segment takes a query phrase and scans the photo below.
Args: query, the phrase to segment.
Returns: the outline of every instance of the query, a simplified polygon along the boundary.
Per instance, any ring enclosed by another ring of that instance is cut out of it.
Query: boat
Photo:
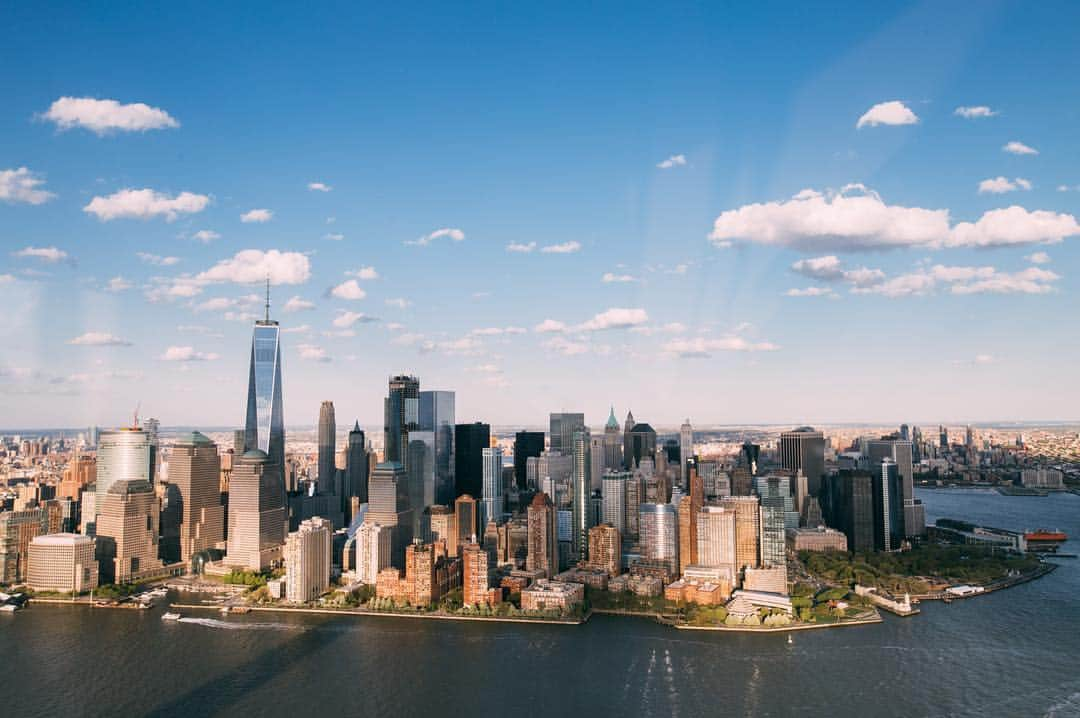
[[[166,612],[162,614],[161,619],[164,621],[178,621],[182,617],[180,613],[172,612]]]
[[[19,609],[19,605],[9,603],[8,604],[0,605],[0,612],[13,612]]]
[[[1045,529],[1038,529],[1023,533],[1029,551],[1055,552],[1061,544],[1068,540],[1067,534],[1061,531]]]

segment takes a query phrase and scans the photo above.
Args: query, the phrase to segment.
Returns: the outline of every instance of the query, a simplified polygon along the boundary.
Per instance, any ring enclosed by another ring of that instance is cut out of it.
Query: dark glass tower
[[[419,417],[418,397],[419,393],[419,380],[416,376],[400,375],[389,378],[388,395],[384,402],[384,453],[386,462],[396,462],[404,464],[408,440],[408,431],[418,429]]]
[[[514,470],[515,482],[519,490],[523,490],[527,488],[526,473],[527,458],[538,457],[543,453],[545,444],[545,437],[543,432],[525,431],[520,431],[515,434],[514,451]]]
[[[321,403],[318,425],[318,473],[317,477],[318,493],[323,494],[335,493],[335,479],[336,467],[335,463],[336,443],[336,422],[334,406],[332,401],[325,401]]]
[[[591,494],[591,436],[589,430],[584,427],[574,432],[571,445],[573,461],[572,480],[572,535],[573,551],[578,561],[585,561],[588,556],[588,531],[592,527]]]
[[[470,494],[473,498],[482,496],[483,471],[482,450],[490,447],[490,425],[477,422],[470,424],[459,424],[455,426],[455,495]]]
[[[348,448],[346,460],[346,478],[344,492],[347,497],[358,497],[360,503],[368,503],[368,460],[365,435],[357,421],[348,436]]]
[[[268,279],[264,320],[255,321],[251,348],[245,429],[245,451],[258,450],[265,452],[282,477],[285,464],[284,457],[285,435],[283,413],[280,329],[278,322],[269,318],[269,283]],[[282,478],[281,487],[284,493],[284,482]]]

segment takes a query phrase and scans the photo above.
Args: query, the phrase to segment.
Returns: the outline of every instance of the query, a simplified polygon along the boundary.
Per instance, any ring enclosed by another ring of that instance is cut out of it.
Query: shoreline
[[[587,621],[588,615],[583,619],[522,618],[524,617],[472,616],[431,613],[378,611],[372,611],[349,609],[336,609],[295,606],[242,606],[245,610],[266,612],[297,613],[338,616],[411,618],[420,619],[515,623],[559,625],[581,625]],[[168,608],[183,609],[210,610],[220,613],[222,606],[218,605],[172,603]]]

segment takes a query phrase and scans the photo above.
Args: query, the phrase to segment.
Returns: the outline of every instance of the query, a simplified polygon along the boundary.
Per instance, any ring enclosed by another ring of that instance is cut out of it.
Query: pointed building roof
[[[605,428],[609,429],[613,429],[617,430],[619,427],[617,420],[615,416],[613,407],[612,405],[610,412]]]
[[[360,432],[361,428],[359,427],[358,420],[356,420],[354,426],[351,433]]]

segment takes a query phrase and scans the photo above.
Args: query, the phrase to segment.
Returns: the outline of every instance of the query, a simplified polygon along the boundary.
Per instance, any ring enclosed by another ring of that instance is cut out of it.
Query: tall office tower
[[[0,512],[0,583],[11,584],[23,581],[27,571],[28,551],[30,543],[35,536],[48,534],[48,515],[44,508],[34,508],[25,510]]]
[[[269,317],[269,284],[268,280],[264,319],[255,322],[251,347],[245,428],[245,453],[250,450],[258,450],[264,452],[275,469],[283,503],[285,487],[285,432],[284,428],[280,336],[279,323]]]
[[[911,438],[909,432],[909,426],[905,423],[900,425],[899,435],[901,440],[908,440]]]
[[[75,453],[63,472],[62,477],[57,489],[57,498],[68,498],[79,500],[83,489],[96,482],[96,458],[91,456],[83,456]]]
[[[901,481],[897,464],[890,457],[880,462],[872,485],[874,508],[874,523],[875,549],[879,551],[892,551],[899,550],[904,537],[903,524],[903,512]]]
[[[345,492],[346,496],[358,498],[361,505],[368,502],[368,458],[364,431],[360,428],[357,421],[348,436],[345,475]]]
[[[486,526],[488,522],[494,520],[497,524],[502,522],[505,511],[504,507],[503,468],[503,457],[502,448],[488,448],[482,449],[482,495],[479,519],[481,526]]]
[[[636,422],[631,411],[628,411],[623,427],[623,460],[625,468],[632,471],[637,468],[633,458],[633,453],[631,431]]]
[[[582,428],[573,434],[572,445],[573,466],[572,481],[572,497],[573,533],[572,538],[576,561],[587,561],[588,541],[588,530],[591,525],[591,471],[590,434],[587,428]]]
[[[732,585],[736,585],[737,570],[736,527],[736,516],[734,512],[721,506],[702,506],[698,519],[697,552],[697,565],[712,568],[721,568],[726,572]]]
[[[603,474],[602,483],[602,507],[601,516],[602,522],[614,526],[623,536],[626,532],[627,498],[627,486],[631,476],[630,472],[620,471]]]
[[[639,505],[644,502],[644,482],[642,478],[633,472],[625,472],[625,497],[624,534],[627,538],[636,539],[639,534]]]
[[[490,447],[490,425],[479,422],[469,424],[459,424],[455,426],[455,495],[469,494],[474,497],[483,496],[483,465],[482,450]]]
[[[493,558],[489,552],[476,543],[468,543],[462,547],[463,571],[462,583],[463,591],[463,603],[467,607],[490,603],[489,591],[494,564]]]
[[[912,433],[911,437],[913,450],[912,455],[913,464],[920,462],[924,454],[924,445],[922,432],[919,426],[914,426],[912,429]]]
[[[690,465],[693,458],[693,430],[688,417],[680,428],[679,446],[681,486],[688,487]]]
[[[169,458],[169,483],[176,487],[180,495],[179,560],[189,565],[194,555],[217,546],[225,538],[225,511],[219,490],[220,458],[216,444],[200,432],[194,432],[180,436],[172,446]]]
[[[970,424],[965,427],[965,447],[970,448],[968,449],[974,448],[975,444],[973,428]]]
[[[319,413],[317,442],[318,448],[317,481],[317,489],[320,494],[335,494],[335,481],[336,467],[335,463],[336,443],[336,420],[334,406],[332,401],[322,401]]]
[[[871,440],[868,445],[869,458],[872,466],[876,466],[887,457],[896,463],[900,478],[901,494],[893,498],[901,502],[902,509],[901,514],[902,519],[901,532],[905,537],[913,537],[925,534],[925,519],[914,495],[913,474],[913,445],[911,441],[891,439]]]
[[[530,571],[543,571],[546,578],[553,578],[559,570],[558,538],[556,512],[553,504],[547,494],[541,492],[535,495],[527,510],[527,545],[526,568]]]
[[[458,554],[458,533],[455,513],[449,506],[441,505],[430,506],[430,543],[436,543],[444,540],[446,547],[447,555],[455,558]]]
[[[549,420],[549,451],[558,451],[569,454],[573,448],[573,437],[576,432],[585,428],[584,413],[570,413],[562,412],[560,413],[550,413]]]
[[[357,530],[356,552],[357,580],[363,583],[374,585],[379,571],[391,566],[392,540],[392,533],[389,527],[382,526],[377,523],[364,522]]]
[[[83,507],[83,524],[94,524],[111,486],[118,481],[144,481],[152,483],[154,454],[148,433],[137,427],[132,427],[100,432],[98,439],[97,470],[95,504],[89,512]]]
[[[629,439],[629,448],[631,465],[636,467],[646,458],[657,461],[657,435],[654,429],[647,423],[638,423],[633,426],[628,433]]]
[[[621,553],[621,534],[618,529],[609,524],[601,524],[590,528],[589,533],[589,566],[593,568],[606,571],[611,578],[617,576],[622,572]]]
[[[740,460],[745,463],[751,475],[756,474],[760,453],[760,446],[748,440],[742,444],[740,452]]]
[[[418,428],[419,416],[419,380],[416,376],[402,375],[395,375],[388,380],[388,395],[384,402],[384,461],[404,464],[409,432]]]
[[[763,567],[773,567],[786,565],[785,540],[786,536],[785,519],[785,512],[774,505],[761,504],[760,509],[760,562]]]
[[[515,434],[514,449],[514,470],[515,482],[519,490],[526,490],[530,488],[534,488],[536,484],[530,487],[528,482],[527,469],[529,458],[538,458],[544,452],[545,442],[544,432],[526,431],[520,431]]]
[[[850,551],[857,552],[870,552],[874,550],[875,543],[874,524],[874,490],[875,476],[865,472],[842,470],[837,474],[828,476],[821,503],[826,524],[845,533]]]
[[[254,448],[235,461],[230,481],[228,512],[226,564],[251,571],[262,571],[279,562],[288,527],[288,519],[280,479],[280,469],[264,451]]]
[[[145,480],[120,480],[112,483],[105,497],[97,523],[97,554],[99,561],[99,571],[104,583],[130,583],[142,577],[153,575],[161,571],[162,565],[158,557],[158,525],[159,517],[157,497],[151,484]]]
[[[409,500],[409,505],[413,510],[413,538],[422,538],[422,520],[424,509],[435,503],[435,433],[430,431],[414,430],[409,433],[405,464],[406,470]]]
[[[319,517],[312,517],[301,522],[297,531],[291,533],[287,536],[284,549],[285,581],[285,599],[294,602],[304,602],[313,601],[328,590],[331,571],[332,539],[333,529],[331,522]]]
[[[781,434],[779,448],[782,467],[794,473],[801,470],[806,477],[809,494],[813,496],[818,495],[825,471],[824,456],[825,441],[822,433],[810,427],[801,427]]]
[[[458,534],[458,542],[459,548],[469,542],[475,543],[481,540],[478,503],[470,494],[463,494],[456,499],[454,504],[455,518]]]
[[[35,536],[29,543],[26,583],[32,590],[42,592],[48,591],[80,593],[97,588],[99,570],[95,555],[94,539],[83,535],[66,533]]]
[[[677,507],[678,514],[680,575],[684,573],[687,566],[698,564],[698,521],[699,515],[704,505],[704,494],[703,481],[696,471],[692,471],[689,476],[689,493],[682,497]]]
[[[642,503],[639,507],[639,525],[641,549],[643,558],[665,562],[669,571],[674,574],[679,569],[679,542],[676,507],[666,503]]]
[[[404,550],[413,540],[413,517],[409,501],[407,475],[402,465],[396,462],[382,462],[377,465],[372,473],[369,485],[369,502],[364,521],[368,523],[377,523],[391,531],[392,544],[391,557],[391,565],[397,568],[404,568]]]
[[[604,440],[602,436],[591,436],[590,441],[590,469],[591,485],[590,490],[595,493],[602,491],[602,478],[605,474],[604,463]]]
[[[747,567],[756,568],[760,565],[759,554],[760,526],[760,504],[757,496],[734,496],[721,499],[720,503],[722,507],[735,513],[736,543],[736,573]]]
[[[943,425],[939,425],[939,448],[946,451],[949,447],[948,433],[946,427]]]
[[[241,456],[245,450],[244,448],[246,440],[246,433],[244,429],[237,429],[233,431],[233,447],[232,445],[233,453],[237,456]]]
[[[456,453],[455,440],[455,393],[451,391],[421,391],[419,395],[419,412],[418,429],[432,433],[431,443],[434,461],[433,466],[434,485],[432,494],[425,505],[440,504],[448,504],[456,497],[455,488]]]
[[[603,466],[605,471],[619,471],[623,469],[622,451],[623,451],[622,435],[612,407],[604,429],[603,442]]]
[[[791,477],[777,474],[769,474],[764,476],[756,476],[753,480],[754,493],[759,497],[761,505],[773,508],[780,512],[785,523],[785,527],[794,529],[799,527],[799,513],[796,509],[796,500],[791,491]],[[800,473],[798,476],[805,479]]]

